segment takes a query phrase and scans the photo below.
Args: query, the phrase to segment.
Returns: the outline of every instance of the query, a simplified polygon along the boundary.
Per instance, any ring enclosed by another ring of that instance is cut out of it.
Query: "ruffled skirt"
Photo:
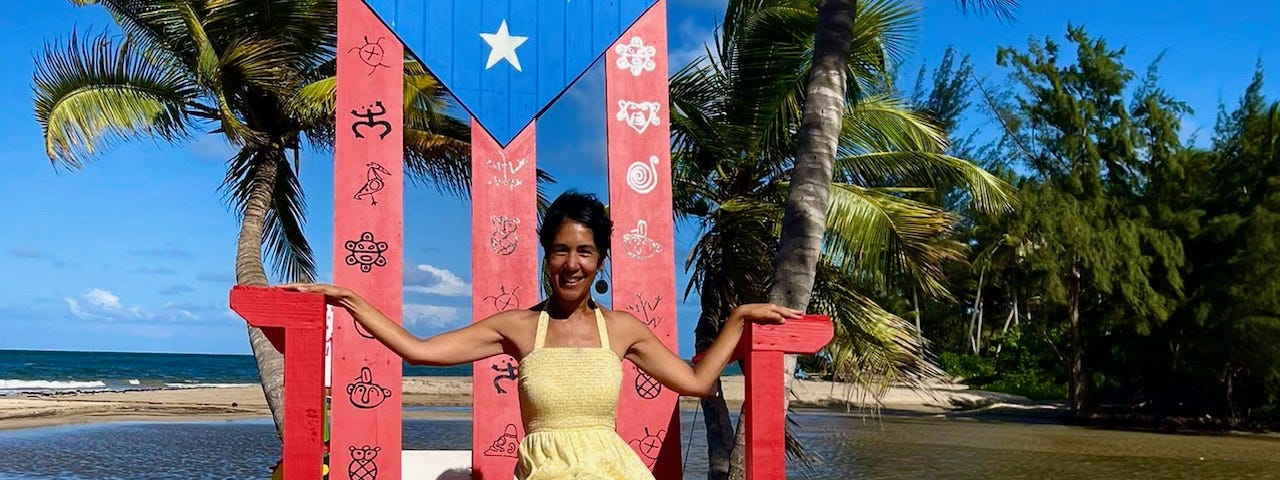
[[[583,428],[579,429],[551,429],[530,433],[521,441],[515,476],[517,480],[655,480],[652,474],[634,450],[623,441],[614,430],[605,428]]]

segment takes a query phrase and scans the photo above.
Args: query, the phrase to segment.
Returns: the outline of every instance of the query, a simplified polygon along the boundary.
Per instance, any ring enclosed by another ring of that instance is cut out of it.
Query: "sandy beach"
[[[187,421],[265,418],[269,415],[261,390],[256,387],[245,387],[28,395],[0,397],[0,429],[26,428],[79,423],[113,421]],[[1006,394],[969,390],[963,385],[939,383],[922,390],[891,387],[878,403],[865,391],[850,384],[797,379],[793,387],[793,406],[797,408],[850,409],[881,408],[887,410],[941,414],[959,409],[972,410],[1001,405],[1037,408],[1024,398]],[[403,406],[408,407],[471,406],[471,377],[406,377],[403,384]],[[737,409],[743,401],[745,385],[741,376],[722,377],[724,395],[731,408]],[[470,412],[441,410],[424,411],[409,409],[405,418],[467,417]],[[681,398],[682,408],[696,408],[697,398]]]

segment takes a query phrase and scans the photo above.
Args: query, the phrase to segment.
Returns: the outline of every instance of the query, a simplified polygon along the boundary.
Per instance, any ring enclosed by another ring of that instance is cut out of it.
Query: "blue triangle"
[[[504,147],[532,120],[549,106],[628,28],[657,1],[651,0],[365,0],[372,9],[481,124]],[[497,45],[515,45],[514,55],[492,57],[494,50],[481,34],[497,34],[505,22],[507,36],[488,37]]]

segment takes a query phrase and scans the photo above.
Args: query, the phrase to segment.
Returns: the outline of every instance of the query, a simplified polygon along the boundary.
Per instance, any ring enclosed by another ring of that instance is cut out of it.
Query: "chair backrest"
[[[411,50],[472,113],[473,313],[476,319],[510,308],[525,308],[537,302],[536,117],[597,59],[604,58],[610,214],[615,223],[611,306],[643,319],[673,351],[677,348],[667,62],[666,0],[586,0],[571,2],[535,2],[537,12],[516,11],[516,1],[488,0],[482,10],[469,0],[339,0],[335,170],[334,281],[357,289],[392,318],[401,318],[403,255],[403,54]],[[343,312],[335,312],[331,347],[332,392],[330,478],[337,480],[395,480],[401,475],[400,359],[376,343]],[[496,357],[473,365],[474,404],[472,461],[474,478],[511,478],[516,445],[523,436],[514,376],[519,366],[509,357]],[[619,405],[618,432],[662,478],[680,478],[677,396],[628,364]],[[319,440],[306,429],[286,427],[286,464],[295,458],[288,451],[310,453]],[[307,469],[286,467],[286,478],[316,478]],[[316,425],[320,418],[300,417],[289,425]],[[286,407],[311,404],[290,397]],[[300,353],[285,363],[304,361]],[[311,462],[306,455],[291,461]]]
[[[565,38],[587,31],[583,43],[601,45],[589,58],[603,54],[606,93],[605,114],[610,215],[615,225],[611,258],[611,299],[602,299],[616,310],[629,311],[648,324],[672,349],[676,349],[675,270],[670,159],[665,1],[658,1],[649,8],[642,2],[599,2],[574,2],[597,23],[538,24],[524,34],[515,30],[519,24],[506,19],[510,35],[542,35]],[[478,118],[472,118],[473,309],[476,321],[504,309],[527,308],[539,301],[538,259],[536,240],[536,122],[531,122],[504,146],[500,129],[489,128]],[[514,467],[515,447],[523,436],[515,379],[518,363],[507,355],[479,362],[473,367],[473,467],[477,478],[509,478]],[[661,478],[680,478],[677,396],[627,362],[618,412],[618,432]],[[539,15],[539,20],[572,17],[576,12],[562,12],[558,15]],[[538,2],[540,8],[571,8],[558,2]],[[629,8],[640,17],[633,22],[625,20]],[[561,77],[566,75],[539,71],[538,75]],[[504,97],[494,101],[520,101],[519,97]],[[584,169],[600,168],[588,165],[591,159],[583,159]],[[523,59],[525,71],[535,68]]]

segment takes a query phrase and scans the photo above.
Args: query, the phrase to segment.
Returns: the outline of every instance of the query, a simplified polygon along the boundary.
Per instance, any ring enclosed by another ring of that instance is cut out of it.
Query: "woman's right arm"
[[[425,339],[418,338],[353,291],[344,287],[319,284],[287,284],[280,287],[301,292],[324,294],[328,303],[346,309],[361,326],[378,340],[409,363],[417,365],[446,366],[468,363],[503,353],[503,336],[497,327],[502,320],[503,315],[499,314],[463,328],[447,332]]]

